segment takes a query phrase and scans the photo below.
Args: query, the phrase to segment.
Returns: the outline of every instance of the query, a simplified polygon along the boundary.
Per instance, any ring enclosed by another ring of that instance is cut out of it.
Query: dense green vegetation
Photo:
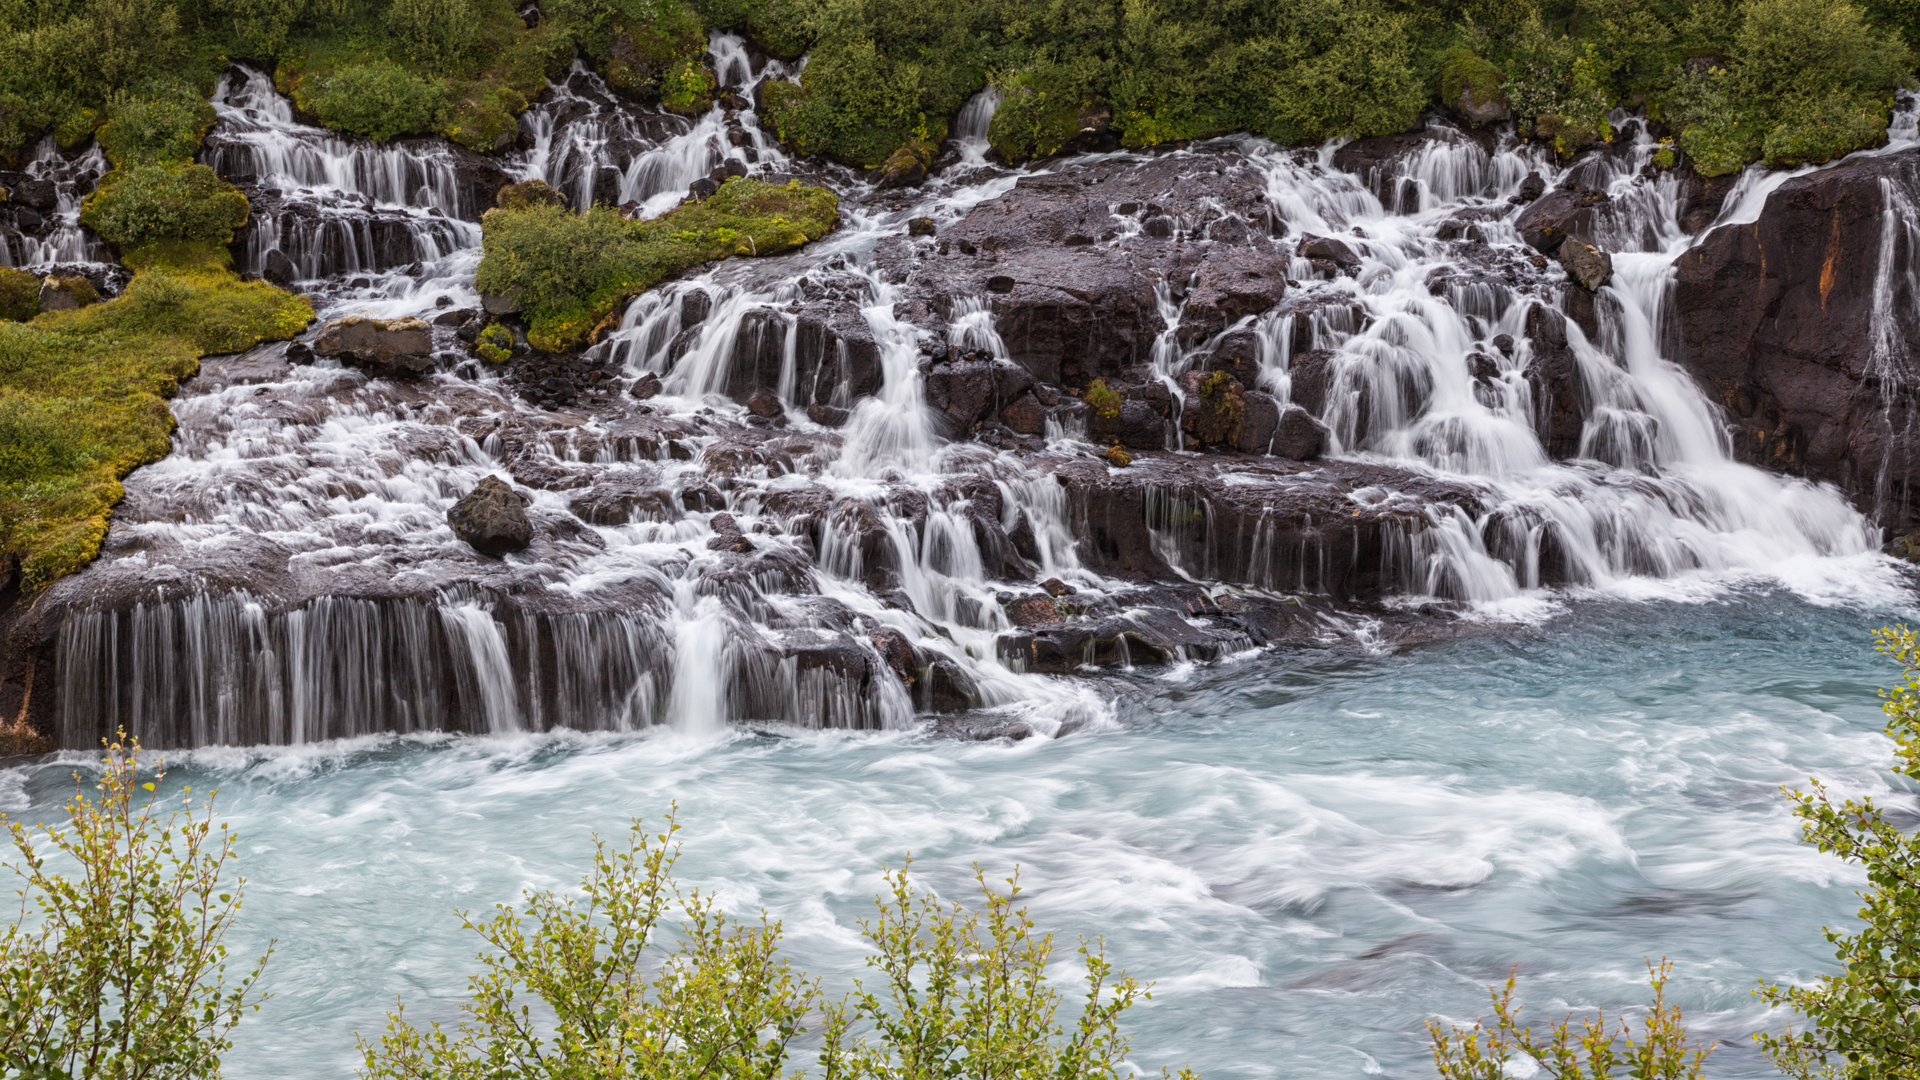
[[[238,351],[261,341],[290,337],[313,319],[309,303],[262,282],[242,282],[229,270],[225,248],[177,243],[130,251],[124,258],[137,274],[122,297],[76,310],[45,312],[28,323],[0,322],[0,551],[20,555],[24,587],[33,591],[93,560],[106,533],[108,513],[121,496],[121,476],[168,453],[173,422],[165,400],[205,355]]]
[[[1525,132],[1570,153],[1609,135],[1613,107],[1643,108],[1668,125],[1701,172],[1720,174],[1757,159],[1780,165],[1823,160],[1882,138],[1892,91],[1910,77],[1920,9],[1908,0],[1004,0],[547,0],[538,19],[522,20],[512,0],[0,0],[0,156],[15,155],[42,131],[74,144],[98,127],[150,131],[154,111],[179,120],[231,56],[268,64],[299,106],[333,128],[378,138],[438,132],[479,150],[503,148],[516,136],[516,113],[576,56],[587,58],[620,91],[690,113],[708,107],[715,89],[702,57],[709,29],[736,28],[776,57],[811,56],[802,81],[765,87],[770,124],[797,149],[875,168],[903,146],[938,140],[968,97],[991,82],[1004,95],[990,138],[1014,160],[1058,152],[1084,133],[1105,131],[1134,146],[1247,130],[1293,143],[1404,130],[1431,104],[1509,106]],[[115,134],[157,146],[158,136]]]
[[[514,297],[528,315],[530,344],[547,352],[582,347],[599,322],[615,314],[627,299],[692,266],[730,256],[768,255],[790,250],[825,234],[838,220],[838,199],[824,188],[732,178],[707,200],[682,206],[654,220],[630,221],[611,208],[597,206],[583,215],[527,192],[528,184],[508,195],[509,205],[490,210],[483,220],[483,259],[476,276],[476,287],[486,293]]]

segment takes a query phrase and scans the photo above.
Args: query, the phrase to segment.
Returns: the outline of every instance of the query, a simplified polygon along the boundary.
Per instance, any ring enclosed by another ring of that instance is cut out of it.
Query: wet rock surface
[[[1677,260],[1673,293],[1677,338],[1675,356],[1731,418],[1734,455],[1761,467],[1834,483],[1892,533],[1907,533],[1920,523],[1920,447],[1914,439],[1915,397],[1920,371],[1910,343],[1920,338],[1915,289],[1920,250],[1887,227],[1888,216],[1909,217],[1920,194],[1920,151],[1856,158],[1784,183],[1769,195],[1755,222],[1717,227]]]
[[[1025,173],[946,156],[895,163],[890,184],[784,158],[760,131],[724,110],[696,121],[634,108],[579,68],[531,111],[515,171],[429,144],[331,148],[337,158],[394,165],[404,183],[329,189],[268,176],[258,142],[286,134],[262,76],[229,77],[212,158],[257,201],[257,225],[234,245],[242,266],[311,291],[332,320],[299,342],[208,361],[176,398],[176,453],[131,476],[99,561],[5,618],[11,656],[34,660],[33,722],[68,745],[90,745],[111,718],[141,717],[149,745],[299,741],[376,731],[609,728],[750,721],[862,728],[903,727],[930,713],[954,736],[1012,739],[1068,731],[1102,708],[1080,678],[1262,649],[1350,643],[1362,618],[1388,642],[1456,632],[1459,606],[1548,586],[1699,569],[1718,554],[1645,542],[1647,535],[1722,536],[1709,499],[1663,472],[1647,387],[1617,355],[1624,283],[1608,278],[1605,253],[1650,244],[1636,133],[1565,168],[1507,137],[1432,120],[1420,131],[1345,144],[1331,162],[1248,139],[1059,161]],[[480,297],[469,287],[478,216],[513,178],[521,194],[652,214],[728,176],[777,165],[842,192],[843,229],[808,250],[716,265],[642,295],[578,354],[531,351],[516,297]],[[1687,341],[1691,364],[1718,339],[1762,352],[1780,331],[1750,310],[1822,287],[1801,269],[1773,269],[1775,243],[1801,264],[1813,221],[1851,199],[1839,236],[1860,245],[1872,230],[1863,194],[1893,156],[1844,181],[1819,173],[1782,187],[1806,219],[1752,241],[1721,228],[1681,261],[1675,300],[1702,310],[1716,287],[1764,285]],[[1785,361],[1739,376],[1761,414],[1791,394]],[[203,643],[164,657],[127,644],[162,639]],[[1801,449],[1782,465],[1819,476]],[[246,687],[217,709],[211,687]]]

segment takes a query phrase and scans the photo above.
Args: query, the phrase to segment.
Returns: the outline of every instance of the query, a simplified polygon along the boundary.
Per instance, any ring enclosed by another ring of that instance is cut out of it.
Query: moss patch
[[[825,234],[837,221],[837,197],[823,188],[732,178],[705,202],[683,206],[653,221],[628,221],[611,209],[598,206],[582,216],[545,203],[490,210],[483,219],[483,255],[475,286],[484,293],[517,295],[529,319],[528,343],[545,352],[560,352],[586,345],[595,327],[631,297],[694,266],[729,256],[770,255],[792,250]]]
[[[38,293],[40,285],[39,278],[29,272],[12,268],[0,268],[0,321],[26,321],[39,313]]]
[[[1083,399],[1094,413],[1105,418],[1117,417],[1124,401],[1119,394],[1108,387],[1103,380],[1095,380],[1087,386]]]
[[[124,297],[75,311],[46,312],[29,323],[0,323],[0,551],[20,557],[23,586],[32,593],[93,560],[105,535],[110,511],[122,494],[120,481],[130,470],[167,454],[174,422],[164,400],[197,369],[200,356],[241,350],[263,341],[289,338],[313,319],[309,303],[261,282],[241,282],[228,266],[225,250],[213,246],[176,244],[130,252],[126,260],[137,272]]]

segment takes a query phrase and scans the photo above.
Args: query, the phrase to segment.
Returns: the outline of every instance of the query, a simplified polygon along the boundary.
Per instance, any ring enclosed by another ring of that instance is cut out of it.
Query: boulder
[[[1298,247],[1299,256],[1312,262],[1317,270],[1329,277],[1342,273],[1350,274],[1360,267],[1360,260],[1349,245],[1339,239],[1308,234],[1302,237]]]
[[[382,320],[364,316],[350,316],[329,323],[313,341],[313,350],[317,355],[334,358],[360,368],[377,377],[402,377],[426,374],[434,370],[431,329],[427,323],[417,318]]]
[[[1553,255],[1565,239],[1571,236],[1590,243],[1595,239],[1595,226],[1598,213],[1610,203],[1609,197],[1603,193],[1571,188],[1561,188],[1541,196],[1530,204],[1513,223],[1526,243],[1543,254]]]
[[[505,294],[483,294],[481,298],[483,311],[490,316],[503,316],[517,314],[522,310],[517,287]]]
[[[1482,127],[1505,122],[1512,118],[1512,113],[1507,103],[1496,94],[1485,100],[1481,100],[1470,86],[1465,86],[1451,104],[1454,109],[1475,126]]]
[[[1088,417],[1088,433],[1097,442],[1116,443],[1132,449],[1145,450],[1163,449],[1166,445],[1165,422],[1159,412],[1145,400],[1123,400],[1118,409],[1107,412],[1091,410]]]
[[[1224,372],[1189,371],[1180,379],[1186,400],[1180,416],[1182,430],[1191,442],[1212,446],[1239,446],[1247,410],[1243,385]]]
[[[1301,406],[1289,404],[1279,411],[1270,442],[1270,452],[1274,455],[1301,461],[1313,461],[1323,455],[1329,436],[1328,428]]]
[[[646,372],[636,379],[629,391],[631,396],[639,400],[645,400],[655,397],[661,392],[662,384],[657,374],[650,372]]]
[[[82,276],[49,275],[42,280],[38,295],[39,310],[46,311],[75,310],[100,301],[99,293],[88,279]]]
[[[1567,238],[1559,245],[1557,256],[1560,263],[1570,278],[1588,292],[1595,292],[1610,281],[1613,270],[1611,257],[1607,252],[1582,240]]]
[[[936,231],[935,224],[932,218],[924,216],[919,216],[909,219],[907,226],[908,234],[914,236],[934,236]]]
[[[1045,433],[1048,410],[1033,393],[1027,392],[1000,407],[999,413],[1001,422],[1017,433],[1029,435],[1041,435]]]
[[[296,266],[288,256],[277,247],[268,251],[263,261],[261,275],[266,280],[274,284],[284,286],[297,279],[298,273]]]
[[[490,476],[485,478],[447,511],[447,519],[457,537],[484,555],[497,556],[526,549],[534,532],[525,512],[525,501],[513,488],[497,477]]]
[[[932,161],[932,151],[930,145],[919,143],[909,143],[893,152],[886,160],[880,170],[882,187],[916,186],[925,180]]]

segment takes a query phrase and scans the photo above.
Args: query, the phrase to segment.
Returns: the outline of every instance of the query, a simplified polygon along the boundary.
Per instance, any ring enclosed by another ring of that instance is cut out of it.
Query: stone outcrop
[[[1920,368],[1910,343],[1920,339],[1920,297],[1914,293],[1920,258],[1910,231],[1914,204],[1920,201],[1920,151],[1855,159],[1785,182],[1769,196],[1757,221],[1716,228],[1677,261],[1672,297],[1675,357],[1729,413],[1735,456],[1753,464],[1840,485],[1864,511],[1878,513],[1882,526],[1904,534],[1919,524],[1920,462],[1915,394],[1920,387]]]
[[[405,377],[426,374],[434,369],[431,326],[418,318],[383,320],[362,316],[350,316],[329,323],[312,342],[313,353],[361,368],[376,377]]]

